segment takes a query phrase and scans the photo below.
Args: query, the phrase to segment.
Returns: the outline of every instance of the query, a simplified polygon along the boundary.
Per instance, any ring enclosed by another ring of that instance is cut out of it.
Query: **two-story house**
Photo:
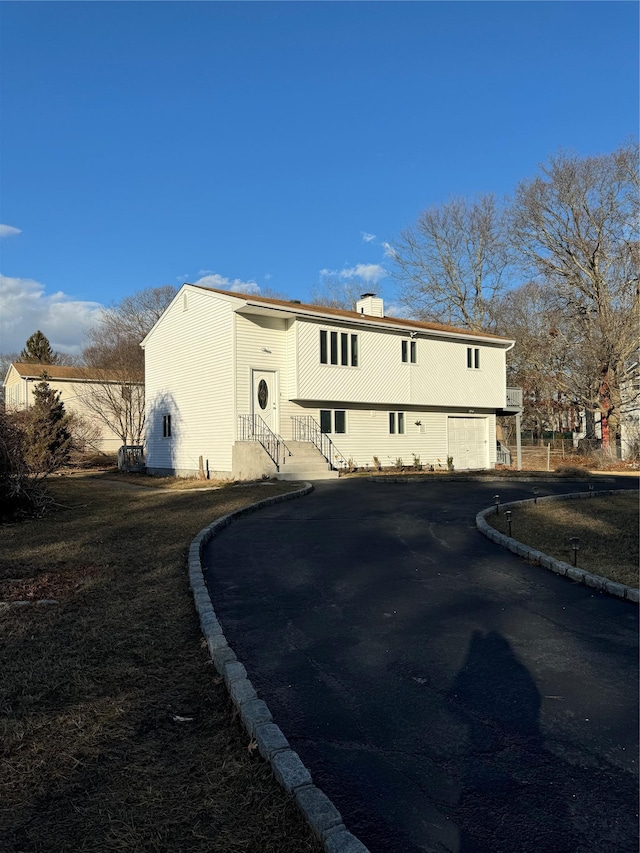
[[[446,468],[448,460],[456,469],[488,469],[496,463],[496,415],[517,411],[507,403],[505,355],[514,342],[500,337],[429,323],[384,316],[382,299],[365,293],[354,312],[185,284],[145,339],[146,441],[147,470],[155,473],[243,479],[270,476],[293,478],[321,476],[313,460],[334,471],[349,465],[374,466],[374,456],[382,466],[419,463]]]

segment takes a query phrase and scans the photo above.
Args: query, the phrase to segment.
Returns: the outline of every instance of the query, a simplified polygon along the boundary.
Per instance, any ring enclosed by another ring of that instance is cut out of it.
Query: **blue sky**
[[[18,351],[35,328],[41,328],[56,348],[77,353],[95,310],[144,288],[204,279],[226,288],[268,288],[304,300],[327,272],[348,282],[354,275],[392,302],[394,291],[384,247],[425,208],[457,195],[507,194],[560,147],[585,155],[610,152],[638,131],[638,5],[632,2],[4,2],[0,3],[1,63],[0,352]]]

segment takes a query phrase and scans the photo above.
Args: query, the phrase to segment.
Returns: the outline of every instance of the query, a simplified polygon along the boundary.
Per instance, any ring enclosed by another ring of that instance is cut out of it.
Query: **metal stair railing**
[[[279,473],[281,467],[292,454],[280,435],[273,432],[259,415],[238,415],[239,423],[238,437],[240,441],[255,441],[259,442],[275,464]]]
[[[315,446],[333,469],[338,470],[345,470],[349,467],[347,461],[326,433],[322,432],[320,425],[312,416],[291,416],[292,422],[292,435],[294,441],[309,442]]]

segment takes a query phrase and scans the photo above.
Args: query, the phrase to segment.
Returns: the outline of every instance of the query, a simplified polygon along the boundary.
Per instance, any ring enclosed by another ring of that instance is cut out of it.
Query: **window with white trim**
[[[344,332],[331,331],[320,329],[320,363],[325,364],[358,367],[358,335]]]
[[[468,347],[467,350],[467,368],[472,369],[480,369],[480,348]]]
[[[172,433],[171,418],[171,414],[166,414],[162,416],[163,432],[163,438],[167,438],[171,437]]]
[[[403,339],[401,343],[401,354],[403,363],[416,363],[417,359],[417,345],[415,340],[409,340]]]
[[[321,432],[329,434],[346,434],[346,410],[320,410],[320,424]]]
[[[405,434],[405,412],[389,412],[389,434]]]

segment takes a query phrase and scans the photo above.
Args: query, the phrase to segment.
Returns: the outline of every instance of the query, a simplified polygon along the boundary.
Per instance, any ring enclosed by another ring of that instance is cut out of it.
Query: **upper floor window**
[[[327,364],[358,367],[358,335],[334,331],[320,330],[320,363]]]
[[[467,347],[467,367],[473,369],[480,369],[480,348]]]
[[[415,340],[402,340],[401,344],[402,362],[407,363],[416,363],[417,357],[417,345]]]
[[[171,420],[171,414],[163,415],[163,437],[171,437],[172,433]]]

